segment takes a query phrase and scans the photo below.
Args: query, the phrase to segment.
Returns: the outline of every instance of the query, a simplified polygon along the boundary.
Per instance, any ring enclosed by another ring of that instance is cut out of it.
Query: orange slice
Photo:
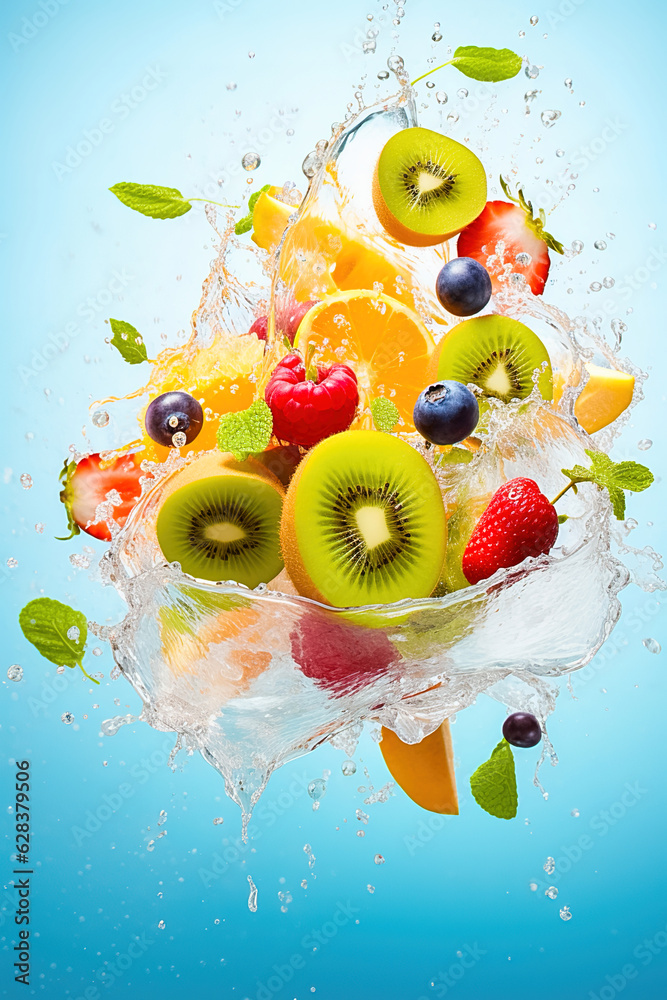
[[[434,812],[451,815],[458,815],[459,811],[453,757],[453,751],[449,721],[445,720],[438,729],[417,744],[404,744],[393,731],[383,727],[380,748],[389,771],[402,789],[414,802],[423,808]]]
[[[385,294],[366,290],[350,290],[327,296],[304,316],[295,338],[295,346],[305,353],[310,344],[314,347],[319,362],[325,364],[346,363],[355,371],[359,383],[361,421],[363,426],[372,426],[368,407],[373,398],[383,396],[393,401],[399,410],[401,430],[413,431],[412,417],[415,400],[426,384],[426,366],[435,345],[431,335],[415,312],[397,300]]]

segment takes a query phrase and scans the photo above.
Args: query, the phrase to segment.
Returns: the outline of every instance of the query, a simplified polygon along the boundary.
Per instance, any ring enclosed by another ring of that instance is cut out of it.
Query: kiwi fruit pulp
[[[175,477],[174,486],[163,501],[156,522],[157,539],[165,557],[169,562],[178,561],[185,573],[209,581],[232,580],[252,588],[275,577],[283,568],[279,537],[279,529],[284,491],[279,481],[256,462],[239,463],[219,453],[200,468],[197,462]]]
[[[443,501],[437,481],[422,455],[402,440],[377,431],[354,430],[337,434],[321,441],[300,464],[286,496],[281,526],[281,537],[286,568],[300,595],[339,607],[363,606],[429,596],[438,583],[445,557],[447,531]]]
[[[537,384],[543,399],[551,400],[553,395],[552,369],[546,347],[535,333],[522,323],[510,317],[490,314],[465,321],[457,325],[445,336],[436,349],[430,363],[430,376],[433,380],[452,379],[464,384],[473,383],[479,386],[485,396],[495,397],[505,402],[515,398],[526,398],[533,390],[533,372],[540,369]]]
[[[486,203],[487,187],[484,167],[476,155],[465,146],[439,133],[419,127],[412,127],[398,132],[390,138],[381,151],[374,174],[373,197],[376,212],[385,230],[397,240],[407,245],[424,246],[438,244],[455,235],[480,214]]]

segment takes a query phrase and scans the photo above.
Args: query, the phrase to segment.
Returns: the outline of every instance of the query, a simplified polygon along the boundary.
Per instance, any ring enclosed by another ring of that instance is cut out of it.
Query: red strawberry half
[[[146,475],[140,468],[141,455],[126,455],[109,462],[102,461],[100,454],[92,454],[77,462],[66,462],[60,478],[65,483],[59,497],[66,507],[71,538],[82,530],[99,539],[108,541],[112,538],[106,520],[94,521],[98,505],[104,502],[111,491],[117,491],[121,499],[120,504],[113,504],[114,520],[122,527],[141,494],[140,478]]]
[[[562,255],[563,246],[544,230],[546,219],[543,210],[534,218],[532,203],[525,200],[522,189],[518,188],[518,200],[513,197],[502,176],[500,180],[505,193],[512,202],[496,201],[488,202],[479,216],[461,231],[458,238],[457,252],[460,257],[471,257],[487,268],[492,279],[492,285],[496,291],[505,284],[505,279],[501,282],[499,278],[505,275],[507,265],[511,265],[511,271],[523,275],[533,294],[539,295],[543,293],[550,266],[549,248]],[[530,260],[518,258],[519,254],[529,255]]]
[[[497,490],[473,531],[463,555],[462,566],[463,572],[469,583],[474,584],[493,575],[498,569],[515,566],[528,557],[547,553],[554,545],[558,532],[558,516],[554,507],[539,489],[535,481],[527,478],[513,478]]]
[[[355,414],[359,399],[356,375],[347,365],[335,364],[328,367],[312,365],[307,369],[300,355],[293,353],[284,357],[274,370],[265,388],[265,400],[273,414],[273,432],[277,438],[295,445],[310,447],[326,437],[345,430],[350,426]]]

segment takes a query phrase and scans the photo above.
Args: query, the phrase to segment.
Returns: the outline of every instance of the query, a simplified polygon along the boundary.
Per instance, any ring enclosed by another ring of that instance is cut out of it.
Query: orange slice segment
[[[368,407],[373,398],[383,396],[393,401],[399,410],[401,430],[414,430],[412,417],[415,400],[426,384],[426,366],[435,345],[431,335],[415,312],[397,300],[385,294],[366,290],[350,290],[326,297],[304,316],[295,338],[295,346],[305,353],[310,344],[315,350],[319,362],[325,364],[346,363],[355,371],[359,383],[361,424],[372,427]]]
[[[404,744],[393,731],[383,727],[380,748],[389,771],[402,789],[416,804],[427,810],[448,815],[458,815],[459,811],[453,757],[453,749],[449,721],[445,720],[438,729],[417,744]]]

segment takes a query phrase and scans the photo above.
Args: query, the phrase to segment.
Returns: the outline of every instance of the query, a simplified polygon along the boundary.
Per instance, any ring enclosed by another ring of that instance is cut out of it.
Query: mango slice
[[[603,367],[587,362],[585,366],[589,375],[588,381],[575,403],[574,412],[581,426],[587,433],[591,434],[603,428],[612,422],[630,405],[633,396],[635,380],[633,375],[615,369]],[[554,378],[554,401],[560,400],[563,389],[563,378]]]
[[[417,744],[405,744],[392,730],[382,727],[382,739],[380,746],[385,762],[392,776],[409,797],[418,805],[430,811],[450,815],[459,815],[459,810],[453,759],[453,751],[449,720],[446,719],[437,730]]]
[[[298,209],[294,206],[286,204],[273,196],[280,188],[273,188],[261,193],[255,205],[253,213],[253,232],[251,238],[255,244],[263,249],[273,252],[278,245],[291,215]]]

